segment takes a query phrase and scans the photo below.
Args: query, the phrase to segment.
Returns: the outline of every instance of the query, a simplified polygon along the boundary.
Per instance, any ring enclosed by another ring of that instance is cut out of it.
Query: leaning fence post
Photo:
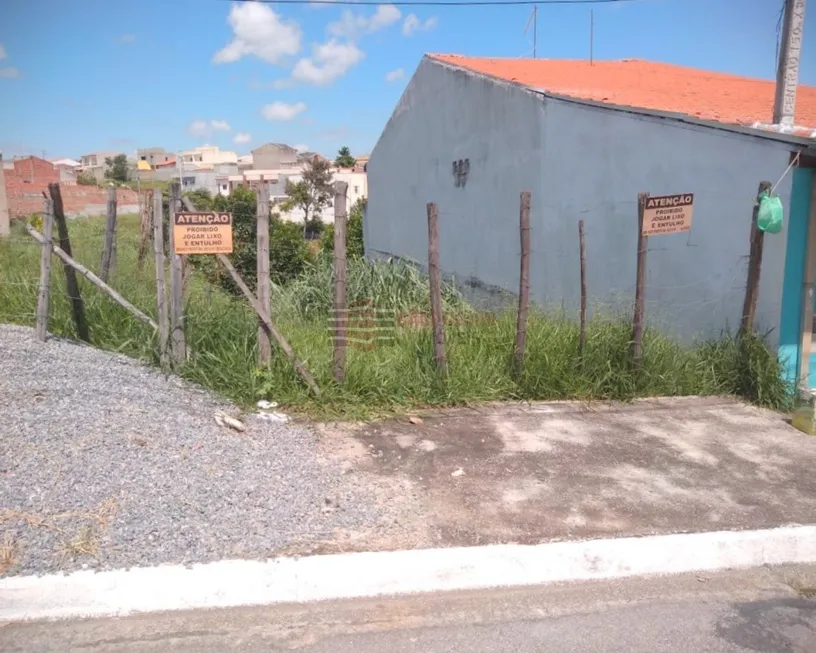
[[[271,314],[270,249],[270,240],[269,229],[270,225],[269,188],[267,183],[261,175],[257,194],[256,225],[256,233],[257,261],[256,265],[257,277],[257,298],[267,315]],[[259,318],[257,337],[258,343],[258,363],[259,367],[268,365],[271,359],[271,343],[267,332]]]
[[[170,186],[169,215],[170,245],[170,292],[171,296],[170,307],[170,334],[171,348],[174,364],[179,365],[186,360],[186,348],[184,326],[183,303],[183,289],[182,256],[175,253],[175,239],[174,235],[175,217],[180,207],[180,187],[178,183],[173,182]]]
[[[107,284],[111,268],[115,268],[116,248],[116,232],[117,206],[116,189],[112,185],[108,187],[108,192],[106,219],[106,226],[101,265],[100,278]]]
[[[337,181],[334,185],[334,320],[333,375],[336,382],[340,383],[344,380],[346,360],[347,292],[346,226],[347,220],[346,208],[347,182]]]
[[[760,276],[764,244],[764,232],[758,228],[757,223],[760,196],[771,189],[772,184],[766,180],[759,183],[757,196],[752,215],[750,238],[750,248],[746,288],[740,328],[740,335],[745,335],[753,332],[760,280]]]
[[[428,203],[426,208],[428,221],[429,276],[431,307],[431,313],[433,328],[434,355],[437,371],[443,375],[447,375],[447,365],[445,353],[444,324],[441,295],[441,274],[439,264],[438,225],[438,212],[436,204]]]
[[[89,328],[86,318],[78,280],[76,272],[70,265],[63,263],[63,267],[66,279],[66,291],[70,299],[77,335],[80,340],[90,342]],[[54,182],[49,184],[49,194],[53,202],[53,214],[58,230],[60,247],[68,256],[72,256],[72,251],[60,187],[58,183]]]
[[[41,249],[41,256],[39,289],[36,319],[36,336],[39,341],[44,342],[47,335],[49,311],[50,292],[51,265],[53,246],[52,234],[53,230],[53,201],[47,197],[44,201],[43,224],[42,223],[44,240]]]
[[[529,299],[530,285],[529,281],[530,255],[530,211],[531,195],[529,191],[522,191],[520,198],[520,242],[521,246],[520,269],[520,281],[516,336],[514,350],[514,372],[518,377],[521,373],[525,354],[527,321],[529,306]]]
[[[130,312],[139,320],[157,330],[159,326],[151,318],[133,305],[86,267],[76,261],[65,253],[62,249],[57,246],[53,246],[53,253],[58,257],[66,264],[72,267],[121,306]],[[28,233],[38,242],[43,246],[47,243],[44,236],[38,232],[29,224],[27,228]]]
[[[217,258],[227,270],[235,283],[247,299],[268,331],[270,337],[274,338],[297,372],[304,380],[315,396],[320,396],[320,391],[316,382],[304,364],[299,361],[294,351],[273,323],[269,315],[264,312],[263,308],[247,286],[227,256],[223,254],[216,254]]]
[[[167,302],[167,292],[165,272],[163,201],[161,190],[156,188],[153,193],[153,239],[157,301],[157,318],[159,329],[160,360],[162,367],[166,367],[168,360],[169,338],[169,316]]]
[[[644,233],[644,216],[645,206],[649,196],[648,192],[639,192],[638,197],[638,227],[637,250],[636,283],[632,338],[632,356],[634,363],[638,365],[642,362],[643,352],[642,344],[644,329],[644,316],[646,273],[646,262],[648,238]]]

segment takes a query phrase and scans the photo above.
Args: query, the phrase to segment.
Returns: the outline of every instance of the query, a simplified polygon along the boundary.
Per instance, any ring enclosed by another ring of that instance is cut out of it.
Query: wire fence
[[[533,215],[530,250],[532,301],[542,309],[577,318],[580,299],[578,220],[584,220],[586,241],[587,298],[590,316],[630,317],[636,287],[637,199],[621,199],[566,207],[532,195]],[[722,229],[712,222],[713,210],[698,208],[688,232],[648,238],[645,300],[647,324],[673,334],[704,338],[738,327],[746,288],[750,219],[754,201],[748,196],[739,210],[744,216],[744,233],[734,233],[730,241],[721,238]],[[520,249],[518,218],[509,211],[505,220],[478,228],[472,224],[477,211],[438,206],[440,266],[477,310],[493,311],[513,305],[518,290]],[[33,325],[36,315],[40,245],[19,228],[2,243],[4,264],[0,269],[0,321]],[[138,216],[128,216],[119,223],[117,268],[111,283],[141,310],[156,319],[156,296],[151,245],[141,270],[136,263],[140,242]],[[105,228],[103,220],[70,221],[73,257],[97,272],[101,263]],[[427,266],[426,233],[421,221],[415,218],[390,227],[395,237],[393,253]],[[371,276],[369,294],[381,310],[391,310],[395,320],[405,328],[428,326],[427,320],[406,318],[405,313],[429,313],[429,307],[399,305],[399,288],[386,288]],[[60,263],[51,270],[56,320],[68,320],[72,298],[66,291]],[[111,301],[81,279],[82,299],[94,319],[103,315]],[[274,262],[304,256],[301,242],[283,240],[272,244],[271,258]],[[209,283],[197,284],[184,303],[211,303],[218,290]],[[322,296],[322,305],[330,309],[331,274],[314,280],[327,287],[301,289]],[[704,197],[706,205],[715,206],[734,200],[734,192]],[[283,295],[283,285],[274,285],[272,294],[277,302]],[[383,296],[392,292],[396,298],[392,306],[383,306]],[[377,248],[377,224],[373,224],[374,244]],[[354,301],[365,300],[358,294]]]

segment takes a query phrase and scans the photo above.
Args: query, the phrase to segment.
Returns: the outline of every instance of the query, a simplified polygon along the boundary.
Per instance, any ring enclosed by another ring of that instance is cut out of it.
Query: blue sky
[[[435,7],[274,5],[213,0],[5,0],[0,34],[0,148],[6,157],[32,153],[53,158],[100,150],[134,152],[137,147],[160,146],[176,150],[207,143],[245,153],[266,141],[285,142],[329,154],[346,144],[357,154],[369,152],[425,51],[508,57],[531,56],[533,40],[523,32],[531,7]],[[640,58],[770,79],[774,77],[778,14],[783,0],[637,0],[626,3],[594,6],[596,59]],[[540,5],[538,15],[538,57],[585,58],[589,55],[589,6]],[[800,83],[816,85],[816,7],[806,17]]]

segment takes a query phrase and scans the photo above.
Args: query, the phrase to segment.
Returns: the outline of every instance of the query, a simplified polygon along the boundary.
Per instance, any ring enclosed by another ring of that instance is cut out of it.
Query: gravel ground
[[[168,377],[131,359],[53,337],[46,344],[35,342],[33,329],[0,324],[0,575],[34,574],[83,568],[118,568],[169,563],[207,562],[227,558],[262,558],[286,548],[331,539],[333,532],[382,528],[383,515],[374,496],[318,455],[315,433],[305,428],[246,417],[247,432],[242,434],[216,425],[213,415],[220,408],[236,416],[238,411],[213,395],[174,377]]]

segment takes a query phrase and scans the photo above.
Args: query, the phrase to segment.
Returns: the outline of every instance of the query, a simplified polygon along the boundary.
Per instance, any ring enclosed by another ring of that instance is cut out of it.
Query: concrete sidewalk
[[[351,533],[340,550],[354,550],[519,543],[526,544],[571,539],[768,528],[784,524],[816,524],[816,438],[797,432],[781,415],[724,398],[674,398],[640,401],[626,405],[558,403],[460,409],[425,415],[419,420],[402,419],[362,425],[323,425],[321,444],[328,458],[341,458],[348,473],[363,476],[394,513],[399,528],[378,538]],[[334,542],[319,550],[324,553],[339,550]]]
[[[816,439],[790,428],[782,416],[729,400],[688,398],[643,401],[628,405],[580,405],[572,403],[482,407],[364,425],[322,425],[318,454],[343,467],[348,481],[380,503],[388,519],[364,530],[334,530],[324,542],[297,544],[267,560],[227,560],[196,566],[170,565],[100,572],[80,571],[70,575],[22,576],[0,579],[0,620],[50,619],[317,601],[407,594],[526,586],[792,564],[816,564]],[[325,498],[324,512],[341,511],[356,493]]]

